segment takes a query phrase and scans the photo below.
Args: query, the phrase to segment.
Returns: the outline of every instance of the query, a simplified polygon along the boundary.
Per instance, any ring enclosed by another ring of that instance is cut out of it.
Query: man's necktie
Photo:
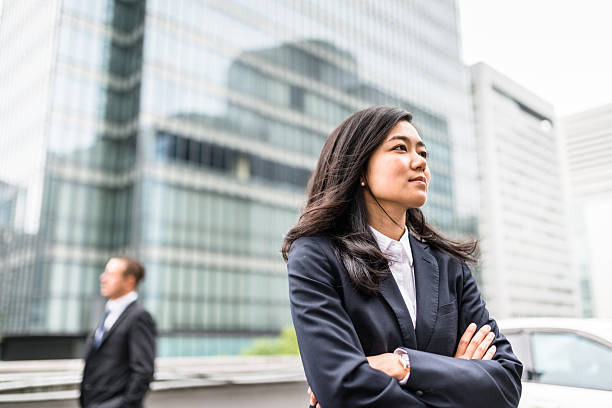
[[[101,342],[106,330],[105,329],[105,321],[108,316],[111,310],[107,310],[104,315],[101,321],[94,334],[93,346],[94,348],[98,348],[100,346]]]

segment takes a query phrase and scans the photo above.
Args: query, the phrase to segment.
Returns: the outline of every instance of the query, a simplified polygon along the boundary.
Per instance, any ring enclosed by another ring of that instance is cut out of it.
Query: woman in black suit
[[[517,407],[520,398],[522,365],[513,353],[510,344],[490,317],[466,262],[472,261],[476,243],[458,243],[445,238],[428,224],[419,208],[425,203],[430,180],[426,148],[412,122],[411,114],[401,109],[386,107],[373,107],[353,114],[329,135],[309,184],[306,206],[298,222],[285,237],[282,252],[288,263],[291,310],[307,380],[311,387],[311,404],[331,408],[386,407]]]

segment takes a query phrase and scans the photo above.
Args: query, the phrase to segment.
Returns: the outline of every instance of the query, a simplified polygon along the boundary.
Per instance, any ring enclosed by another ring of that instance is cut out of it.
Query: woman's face
[[[406,121],[400,121],[392,129],[373,153],[369,160],[365,180],[371,192],[385,210],[405,212],[407,209],[420,207],[425,204],[431,175],[426,162],[426,148],[414,126]]]

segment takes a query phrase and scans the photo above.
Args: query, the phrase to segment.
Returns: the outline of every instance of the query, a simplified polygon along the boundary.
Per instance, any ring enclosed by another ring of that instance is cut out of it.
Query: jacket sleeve
[[[148,312],[144,311],[135,320],[129,332],[129,361],[130,377],[128,386],[126,392],[123,396],[122,407],[140,407],[143,399],[149,388],[149,384],[152,380],[154,375],[154,367],[156,339],[156,328],[154,320]]]
[[[510,343],[500,332],[495,320],[491,319],[477,287],[476,282],[468,267],[462,265],[462,286],[458,295],[460,297],[459,328],[462,335],[472,321],[480,327],[488,323],[496,336],[492,344],[496,346],[496,352],[492,361],[466,360],[409,349],[405,349],[409,356],[411,367],[411,374],[405,387],[421,395],[421,399],[433,407],[460,407],[483,408],[493,407],[502,408],[518,407],[521,391],[522,364],[513,353]]]
[[[370,367],[350,318],[342,306],[332,265],[315,238],[300,238],[293,243],[289,255],[288,266],[290,299],[292,316],[297,335],[302,360],[308,382],[322,407],[326,408],[349,407],[353,408],[368,407],[403,407],[407,408],[426,407],[411,391],[402,387],[396,379]]]

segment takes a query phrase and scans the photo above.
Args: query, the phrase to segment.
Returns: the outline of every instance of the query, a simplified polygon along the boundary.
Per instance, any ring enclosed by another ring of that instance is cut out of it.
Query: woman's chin
[[[416,197],[411,197],[408,208],[419,208],[423,206],[426,202],[427,200],[427,196],[428,195],[424,194],[422,196]]]

